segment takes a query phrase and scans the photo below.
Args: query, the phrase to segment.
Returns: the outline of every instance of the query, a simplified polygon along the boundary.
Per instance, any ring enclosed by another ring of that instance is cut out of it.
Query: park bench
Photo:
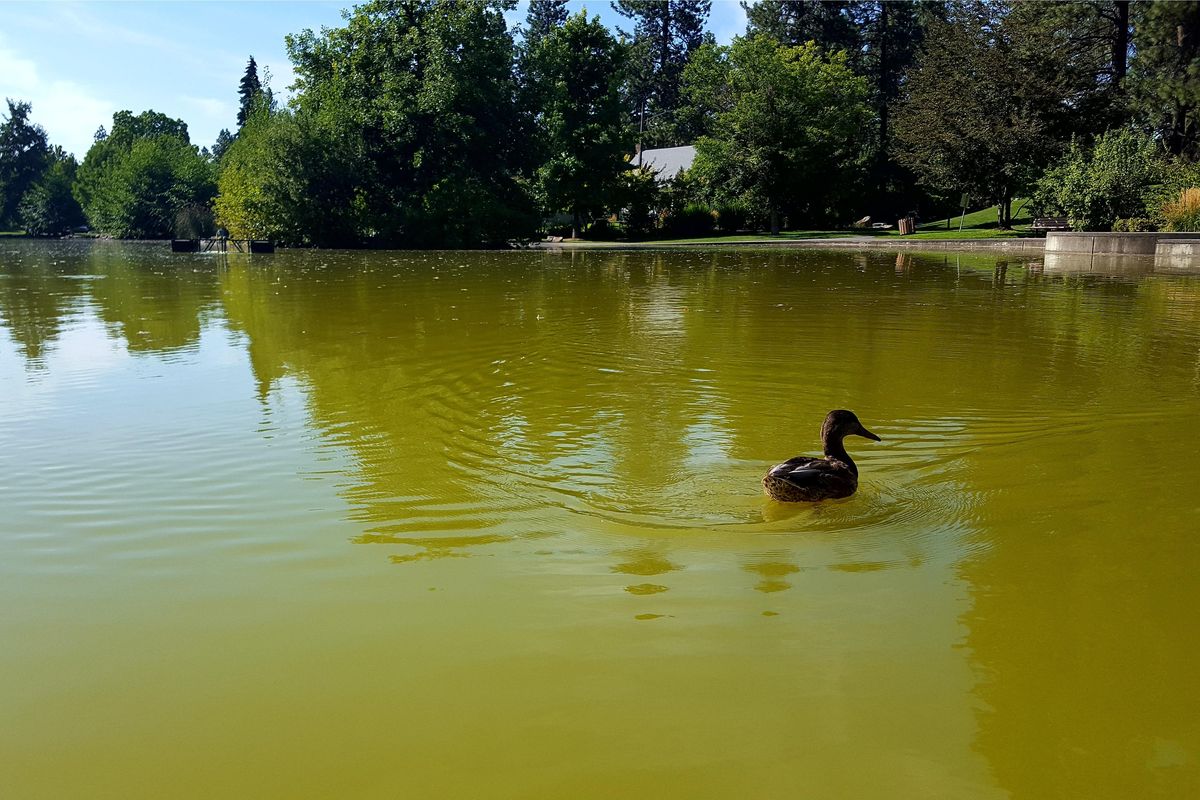
[[[1030,229],[1033,231],[1070,231],[1070,226],[1067,218],[1063,217],[1053,217],[1049,218],[1034,218]]]

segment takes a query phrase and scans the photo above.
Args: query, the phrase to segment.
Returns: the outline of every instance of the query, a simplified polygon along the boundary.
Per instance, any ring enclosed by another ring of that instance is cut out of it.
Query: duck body
[[[848,435],[858,435],[878,442],[880,438],[863,427],[854,413],[846,410],[833,410],[827,416],[820,432],[824,448],[824,457],[799,456],[772,467],[762,480],[766,494],[775,500],[783,502],[811,502],[849,497],[858,489],[858,468],[844,448],[843,439]]]
[[[800,456],[772,467],[763,480],[764,489],[770,498],[784,502],[813,502],[828,499],[840,499],[854,494],[858,485],[857,471],[851,466],[835,458],[817,458]]]

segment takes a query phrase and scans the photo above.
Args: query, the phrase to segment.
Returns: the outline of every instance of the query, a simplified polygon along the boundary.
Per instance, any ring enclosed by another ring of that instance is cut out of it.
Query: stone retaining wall
[[[1156,232],[1134,233],[1112,232],[1048,232],[1045,241],[1045,252],[1088,254],[1139,255],[1154,255],[1159,242],[1163,241],[1198,238],[1196,233],[1174,233]]]

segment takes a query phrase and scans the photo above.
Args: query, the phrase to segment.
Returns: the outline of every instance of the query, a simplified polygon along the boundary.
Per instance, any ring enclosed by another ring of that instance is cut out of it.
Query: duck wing
[[[787,480],[794,473],[806,474],[804,473],[818,474],[827,470],[831,462],[823,458],[799,456],[772,467],[768,472],[769,476]]]

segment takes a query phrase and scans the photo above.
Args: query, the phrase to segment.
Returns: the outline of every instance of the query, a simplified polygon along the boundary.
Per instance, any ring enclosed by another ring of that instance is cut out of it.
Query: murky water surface
[[[164,246],[0,241],[0,794],[7,798],[257,797],[678,798],[1180,798],[1200,795],[1200,579],[1200,277],[1133,270],[1117,277],[1063,271],[1013,257],[792,251],[461,254],[288,252],[269,257],[170,256]],[[851,407],[884,442],[852,441],[863,482],[855,498],[806,508],[771,504],[758,483],[770,463],[814,450],[824,413]]]

